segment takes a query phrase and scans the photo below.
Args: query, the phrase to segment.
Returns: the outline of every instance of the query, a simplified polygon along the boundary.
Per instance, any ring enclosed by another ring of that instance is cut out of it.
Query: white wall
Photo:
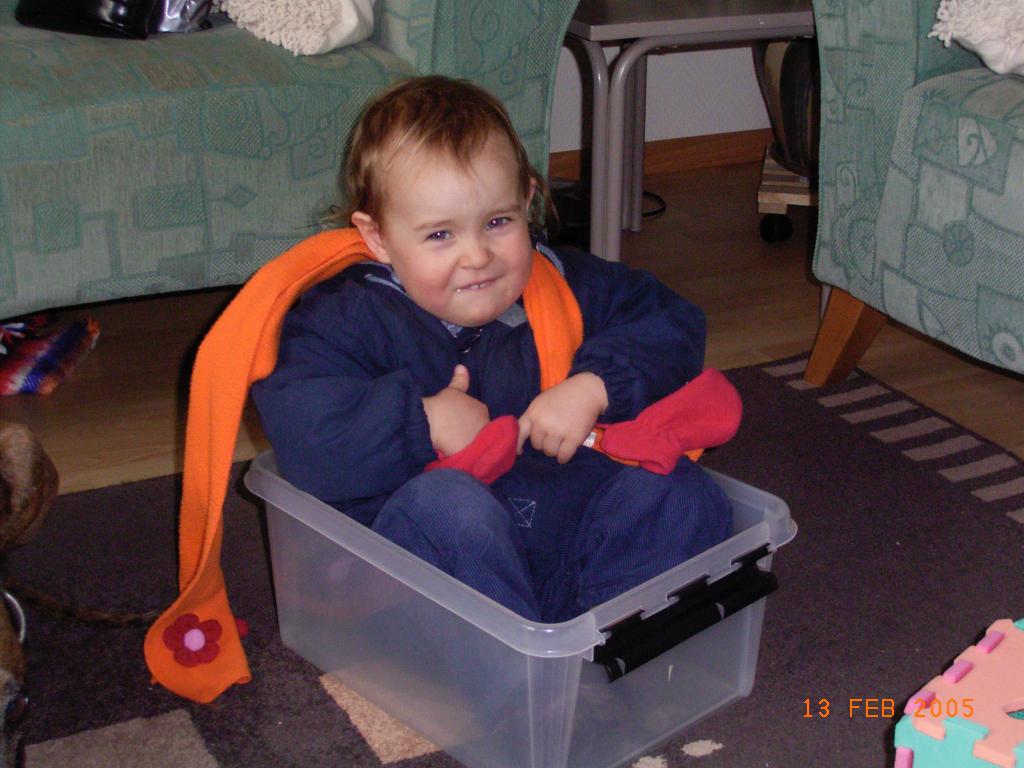
[[[768,128],[769,122],[753,69],[750,47],[736,47],[649,55],[648,73],[646,135],[648,141],[672,138]],[[558,70],[552,117],[551,152],[579,149],[581,145],[582,82],[576,58],[563,46]],[[617,52],[616,48],[605,48],[605,55],[610,60]]]

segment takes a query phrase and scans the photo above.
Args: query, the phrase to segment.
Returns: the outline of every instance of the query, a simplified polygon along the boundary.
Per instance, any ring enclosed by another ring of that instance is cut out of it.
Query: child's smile
[[[490,286],[492,283],[492,281],[486,281],[484,282],[476,283],[456,289],[456,292],[459,292],[473,290],[478,290]]]

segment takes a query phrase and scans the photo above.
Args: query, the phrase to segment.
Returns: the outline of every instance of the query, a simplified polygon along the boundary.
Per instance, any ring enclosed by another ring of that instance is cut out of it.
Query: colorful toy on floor
[[[101,330],[95,320],[81,320],[59,328],[49,328],[50,319],[45,315],[37,315],[20,322],[6,322],[0,325],[0,395],[35,394],[45,395],[53,392],[68,376],[94,347]]]
[[[993,623],[982,640],[966,649],[941,676],[934,678],[910,699],[895,730],[895,768],[1024,768],[1024,649],[1024,619],[1014,622],[1004,618]]]

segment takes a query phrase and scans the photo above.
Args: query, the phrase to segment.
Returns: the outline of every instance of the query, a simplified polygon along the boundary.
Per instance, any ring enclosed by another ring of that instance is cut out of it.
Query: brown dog
[[[39,529],[58,491],[58,476],[54,465],[30,430],[19,424],[0,422],[0,555],[31,540]],[[21,645],[21,636],[24,630],[24,620],[17,603],[0,585],[0,680],[0,759],[5,768],[16,766],[20,739],[16,725],[28,702],[24,693],[25,661]]]

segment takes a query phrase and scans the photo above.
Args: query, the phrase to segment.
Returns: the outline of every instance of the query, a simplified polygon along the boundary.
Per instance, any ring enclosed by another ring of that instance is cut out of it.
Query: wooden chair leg
[[[806,381],[817,386],[835,383],[846,378],[873,341],[887,320],[887,316],[841,289],[832,287],[828,302],[804,375]]]

